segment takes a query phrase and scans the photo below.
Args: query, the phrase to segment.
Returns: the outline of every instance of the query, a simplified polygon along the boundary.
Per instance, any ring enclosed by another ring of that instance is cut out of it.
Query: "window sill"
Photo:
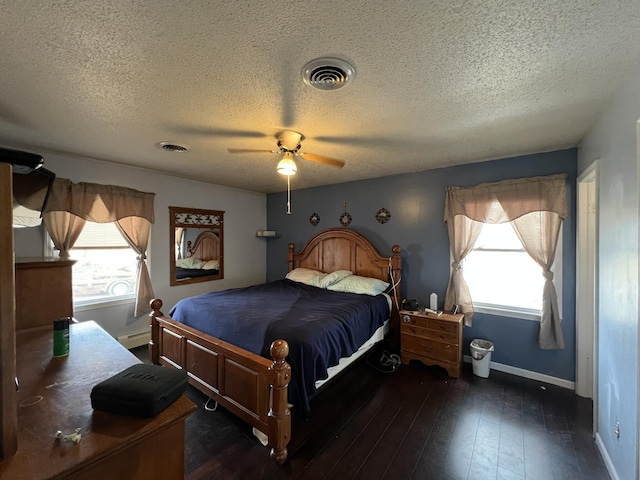
[[[114,306],[131,304],[135,303],[135,296],[126,296],[124,297],[119,297],[111,299],[88,301],[74,303],[74,312],[86,311],[105,308]]]
[[[473,307],[475,312],[480,313],[507,317],[540,322],[541,317],[541,313],[538,311],[512,308],[485,304],[474,304]]]

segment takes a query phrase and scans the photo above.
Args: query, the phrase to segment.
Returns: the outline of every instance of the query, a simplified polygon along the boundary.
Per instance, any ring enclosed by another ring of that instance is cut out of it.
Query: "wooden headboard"
[[[187,246],[188,257],[194,257],[205,261],[214,260],[220,260],[220,239],[213,231],[202,231],[195,240],[193,245],[191,245],[191,241],[188,241]]]
[[[309,240],[300,252],[295,252],[293,243],[289,243],[288,260],[288,267],[289,271],[300,267],[313,269],[328,273],[338,270],[350,270],[356,275],[377,278],[396,285],[396,295],[400,295],[399,283],[402,264],[401,247],[397,245],[392,246],[392,256],[381,256],[367,239],[357,232],[343,228],[333,228],[321,231]]]

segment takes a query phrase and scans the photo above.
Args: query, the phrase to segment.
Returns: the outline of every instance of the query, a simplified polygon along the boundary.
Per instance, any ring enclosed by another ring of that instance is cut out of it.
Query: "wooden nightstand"
[[[450,376],[456,378],[460,376],[462,362],[463,314],[453,314],[443,313],[439,315],[426,312],[401,310],[400,314],[401,320],[401,362],[407,364],[410,360],[418,360],[427,365],[438,365],[446,369]]]

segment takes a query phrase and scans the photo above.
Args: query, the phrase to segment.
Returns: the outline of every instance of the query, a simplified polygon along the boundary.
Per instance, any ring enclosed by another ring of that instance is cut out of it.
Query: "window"
[[[137,255],[128,244],[114,223],[95,223],[87,221],[78,239],[70,251],[70,257],[76,261],[72,270],[72,286],[74,302],[74,306],[84,306],[119,299],[135,299],[136,269]]]
[[[500,224],[484,224],[472,251],[463,260],[463,274],[468,286],[475,310],[482,313],[488,313],[535,320],[539,320],[542,307],[544,280],[541,267],[526,252],[511,224],[507,222]],[[562,241],[560,236],[553,269],[560,305],[560,289],[556,273],[559,271]]]

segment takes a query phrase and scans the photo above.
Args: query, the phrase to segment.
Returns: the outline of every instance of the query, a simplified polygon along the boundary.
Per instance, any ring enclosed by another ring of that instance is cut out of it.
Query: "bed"
[[[216,275],[220,274],[220,241],[218,236],[212,231],[207,230],[200,233],[193,242],[187,241],[187,258],[176,260],[175,273],[175,278],[179,280],[204,277]]]
[[[190,383],[268,437],[272,458],[280,464],[287,458],[287,448],[291,435],[291,413],[289,409],[289,384],[298,372],[298,368],[293,372],[287,361],[287,356],[296,357],[297,345],[288,345],[286,331],[275,329],[283,338],[275,338],[268,346],[250,347],[251,351],[163,315],[161,299],[151,301],[152,312],[150,318],[151,333],[150,356],[153,363],[187,369]],[[300,251],[296,252],[293,243],[288,246],[288,270],[309,269],[327,273],[348,270],[354,275],[387,281],[395,286],[390,292],[392,330],[397,320],[397,311],[401,265],[400,246],[394,246],[390,256],[381,256],[366,238],[354,231],[342,228],[325,230],[312,237]],[[285,279],[276,284],[296,283]],[[363,298],[364,295],[343,294]],[[266,358],[266,349],[271,359]],[[263,355],[255,353],[257,348]],[[305,284],[303,290],[309,291]]]

